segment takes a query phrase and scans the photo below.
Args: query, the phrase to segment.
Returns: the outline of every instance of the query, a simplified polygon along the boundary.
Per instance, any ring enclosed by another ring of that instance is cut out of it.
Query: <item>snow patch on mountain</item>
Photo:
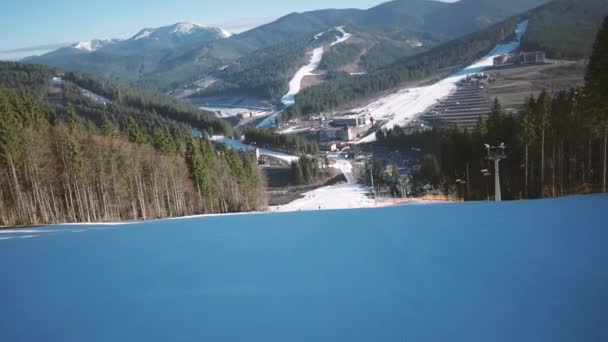
[[[222,28],[219,28],[221,36],[224,38],[228,38],[232,36],[233,34],[230,32]]]
[[[218,39],[231,37],[233,35],[224,29],[224,28],[203,26],[189,22],[181,22],[170,26],[155,28],[145,28],[130,40],[153,39],[161,39],[164,37],[185,37],[197,34],[206,34],[215,35]]]
[[[93,39],[95,40],[85,41],[79,42],[73,45],[72,48],[84,51],[93,52],[98,50],[109,45],[116,44],[122,40],[116,39]]]
[[[331,44],[331,46],[333,46],[337,45],[346,41],[352,37],[352,34],[347,32],[344,30],[344,26],[340,26],[335,28],[342,34],[342,37],[338,38],[336,41]]]
[[[150,35],[156,30],[152,29],[145,29],[141,31],[138,34],[132,38],[132,40],[138,40],[150,37]]]
[[[281,102],[287,107],[291,106],[295,104],[295,96],[300,92],[302,80],[307,76],[314,76],[313,72],[317,69],[321,62],[324,54],[324,47],[322,46],[313,50],[311,57],[308,64],[299,69],[289,83],[289,91],[281,98]],[[335,28],[337,30],[343,35],[330,44],[332,46],[345,42],[352,37],[352,34],[345,31],[343,25]],[[322,36],[325,31],[314,36],[316,41]]]
[[[183,22],[181,23],[176,24],[171,32],[173,34],[178,34],[185,35],[189,34],[194,30],[200,26],[187,22]]]

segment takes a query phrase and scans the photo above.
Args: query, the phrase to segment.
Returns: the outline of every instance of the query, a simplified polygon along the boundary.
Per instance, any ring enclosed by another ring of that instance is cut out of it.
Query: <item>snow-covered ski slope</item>
[[[301,88],[301,83],[304,77],[308,76],[313,75],[313,71],[317,69],[320,64],[321,63],[324,51],[324,47],[321,46],[313,50],[313,52],[309,63],[298,70],[295,75],[289,83],[289,89],[288,93],[284,95],[281,101],[285,106],[292,106],[295,102],[295,95],[300,92]]]
[[[282,97],[281,102],[287,107],[292,106],[295,102],[295,96],[301,91],[301,84],[304,77],[314,75],[313,71],[317,69],[322,60],[324,52],[324,47],[322,46],[313,50],[311,58],[308,64],[299,69],[289,83],[289,91]],[[331,44],[331,47],[344,42],[352,37],[352,34],[345,31],[343,26],[334,28],[337,30],[343,35]],[[320,38],[327,30],[316,35],[315,36],[315,40]]]
[[[0,240],[0,342],[34,342],[132,341],[161,342],[203,341],[218,342],[251,341],[276,342],[326,341],[421,342],[608,342],[607,320],[608,314],[608,230],[606,226],[607,195],[532,201],[467,203],[460,205],[405,206],[370,210],[348,210],[224,216],[147,222],[116,228],[73,226],[69,230],[85,230],[80,233],[48,233],[36,238]]]
[[[352,111],[367,111],[377,120],[388,120],[382,128],[391,128],[397,125],[405,125],[419,115],[423,113],[439,101],[447,96],[456,89],[458,82],[470,75],[482,72],[493,65],[493,59],[499,55],[511,53],[520,46],[520,42],[528,27],[528,21],[526,20],[518,24],[516,30],[516,38],[512,41],[508,43],[498,45],[484,57],[475,63],[460,71],[430,86],[419,87],[402,89],[394,93],[379,99],[364,107],[355,109]],[[375,134],[371,134],[358,141],[358,143],[367,143],[375,141]]]
[[[332,167],[339,169],[344,175],[347,181],[347,184],[336,185],[324,187],[305,193],[303,197],[288,204],[277,207],[273,209],[280,212],[307,211],[314,210],[348,209],[359,208],[369,208],[375,206],[374,200],[367,196],[368,192],[367,188],[361,185],[356,183],[356,179],[353,173],[353,168],[351,163],[340,154],[337,154],[328,156],[331,163]]]
[[[216,135],[211,138],[212,141],[223,144],[230,148],[240,151],[254,151],[257,147],[243,143],[243,142],[225,137],[225,136]],[[288,163],[299,160],[299,157],[283,153],[265,149],[258,148],[260,155],[263,155],[276,158],[284,161]]]
[[[352,34],[347,32],[344,30],[344,26],[340,26],[335,28],[342,34],[342,37],[338,38],[335,42],[331,43],[331,45],[332,47],[336,45],[340,44],[346,41],[352,37]]]

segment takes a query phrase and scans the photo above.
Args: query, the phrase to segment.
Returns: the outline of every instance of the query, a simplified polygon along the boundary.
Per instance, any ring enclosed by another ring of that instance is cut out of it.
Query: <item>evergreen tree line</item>
[[[186,152],[186,159],[192,179],[195,185],[200,207],[203,212],[212,212],[221,213],[251,211],[259,210],[265,206],[266,202],[264,178],[257,166],[256,158],[246,153],[240,156],[236,150],[228,149],[223,145],[218,155],[213,144],[209,141],[196,138],[191,138],[187,145]]]
[[[431,131],[408,134],[402,127],[377,132],[378,143],[399,148],[420,148],[427,154],[423,159],[418,179],[443,189],[446,194],[457,185],[457,180],[468,181],[466,193],[460,193],[468,199],[483,199],[493,196],[494,164],[487,160],[487,150],[483,145],[498,146],[503,143],[507,146],[507,159],[500,162],[502,192],[504,199],[539,198],[597,191],[605,191],[606,133],[608,122],[605,115],[597,115],[584,104],[588,98],[584,90],[559,91],[553,96],[544,90],[537,98],[531,96],[519,116],[506,115],[497,99],[493,103],[491,112],[487,120],[480,117],[476,128],[471,131],[454,128],[436,128]]]
[[[364,50],[364,46],[357,44],[340,44],[333,47],[327,52],[323,56],[323,58],[319,66],[319,68],[327,70],[336,70],[355,61],[359,55],[361,55]]]
[[[301,154],[316,155],[319,153],[319,147],[317,143],[297,135],[280,134],[270,129],[262,129],[249,127],[244,130],[245,142],[259,146],[267,146],[271,149],[297,155]]]
[[[318,179],[321,173],[318,160],[314,157],[309,157],[302,155],[298,161],[291,162],[291,181],[293,185],[306,185],[311,183]]]
[[[196,186],[199,175],[189,172],[190,159],[186,158],[167,129],[158,126],[151,139],[144,134],[134,119],[129,119],[127,133],[121,134],[116,125],[106,115],[100,128],[90,122],[83,122],[72,105],[67,108],[67,123],[59,123],[52,108],[42,105],[26,92],[0,90],[0,225],[46,224],[50,223],[115,221],[159,218],[208,213],[218,213],[235,210],[254,210],[263,208],[264,186],[255,164],[248,158],[236,160],[229,151],[205,164],[214,170],[211,181],[221,188],[218,192],[204,192]],[[229,192],[230,185],[251,182],[241,190],[250,192],[245,200],[242,193]],[[244,164],[242,173],[236,171],[238,163]],[[207,205],[206,198],[222,205]]]
[[[308,62],[306,56],[308,47],[311,41],[311,35],[307,34],[296,37],[289,41],[267,48],[263,48],[243,57],[232,63],[226,68],[215,75],[220,81],[194,95],[195,96],[205,96],[224,95],[228,93],[246,93],[247,95],[272,100],[282,97],[288,91],[289,81],[300,67]]]
[[[394,197],[406,197],[406,189],[404,186],[404,179],[400,175],[398,166],[393,163],[387,166],[387,165],[384,161],[376,159],[372,159],[367,161],[364,168],[362,178],[364,184],[368,186],[373,186],[375,194],[384,193],[389,194]]]
[[[398,127],[377,133],[378,143],[393,147],[406,148],[419,148],[428,153],[423,159],[419,177],[448,192],[459,182],[459,192],[468,199],[489,198],[493,192],[493,166],[487,159],[487,151],[484,145],[497,146],[504,143],[507,147],[508,159],[501,161],[501,184],[505,198],[538,198],[590,192],[607,191],[608,107],[608,21],[606,17],[596,37],[585,78],[585,86],[581,89],[562,91],[550,95],[546,90],[537,97],[530,96],[518,116],[505,114],[497,98],[493,103],[490,115],[486,121],[481,116],[476,127],[473,131],[461,131],[458,127],[407,134],[403,128]]]
[[[167,95],[130,88],[116,85],[112,83],[95,77],[74,72],[66,72],[62,78],[80,87],[107,98],[111,101],[105,105],[101,106],[90,99],[82,95],[81,90],[68,85],[66,89],[65,100],[77,106],[81,115],[90,115],[95,122],[100,120],[99,111],[112,116],[122,125],[126,124],[126,117],[134,117],[150,136],[156,127],[174,126],[173,131],[180,129],[189,135],[192,127],[214,134],[220,134],[228,136],[233,134],[232,128],[228,122],[215,117],[213,113],[200,110],[185,101],[178,100]]]
[[[230,136],[234,134],[232,128],[228,122],[214,117],[213,113],[202,111],[183,101],[175,99],[163,94],[142,91],[120,85],[88,75],[75,72],[65,72],[51,67],[13,62],[0,62],[0,85],[10,89],[23,90],[33,95],[38,102],[52,102],[60,118],[66,115],[67,105],[72,104],[77,110],[79,115],[99,126],[102,124],[103,117],[107,116],[118,125],[121,131],[126,130],[129,118],[135,119],[146,135],[152,138],[156,128],[168,127],[174,138],[191,135],[192,126],[211,134],[215,133]],[[61,76],[64,80],[63,91],[58,99],[48,97],[48,90],[51,85],[51,79],[55,76]],[[106,98],[109,102],[102,104],[84,95],[81,89],[85,89]]]

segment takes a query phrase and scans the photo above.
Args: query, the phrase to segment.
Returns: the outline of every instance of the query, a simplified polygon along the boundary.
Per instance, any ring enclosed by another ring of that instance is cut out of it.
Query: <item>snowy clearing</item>
[[[419,115],[423,113],[439,101],[446,97],[457,88],[457,83],[469,75],[479,73],[492,66],[494,58],[500,55],[511,53],[519,47],[521,39],[526,31],[528,26],[527,20],[518,24],[516,31],[516,38],[511,42],[504,44],[499,44],[483,58],[464,69],[430,86],[403,89],[377,100],[366,106],[351,110],[357,112],[367,111],[372,115],[375,120],[387,120],[387,123],[381,128],[391,128],[397,125],[405,125]],[[375,133],[367,136],[358,141],[357,144],[374,142],[376,140]]]
[[[224,136],[216,135],[211,138],[212,141],[223,144],[230,148],[240,151],[255,151],[256,148],[259,150],[260,154],[278,159],[290,163],[294,161],[298,161],[299,157],[283,153],[265,149],[257,148],[257,147],[243,143],[243,142],[228,138]]]

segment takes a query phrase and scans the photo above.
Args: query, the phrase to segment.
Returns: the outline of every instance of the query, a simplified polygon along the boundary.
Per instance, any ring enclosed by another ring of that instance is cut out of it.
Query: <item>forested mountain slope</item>
[[[183,101],[178,100],[163,94],[142,91],[120,85],[116,85],[109,81],[75,72],[65,72],[61,70],[44,66],[12,62],[0,62],[0,86],[16,90],[23,89],[31,93],[39,103],[51,103],[60,118],[67,119],[67,107],[69,103],[84,120],[92,122],[96,127],[101,127],[104,116],[116,123],[121,130],[126,130],[130,119],[134,119],[142,129],[146,136],[152,137],[156,128],[167,128],[175,138],[183,136],[189,136],[193,127],[206,132],[232,135],[232,129],[228,123],[214,117],[212,113],[202,111]],[[53,77],[61,77],[61,84],[53,84]]]
[[[305,89],[296,98],[296,104],[285,113],[285,119],[322,111],[331,110],[339,106],[361,98],[371,96],[409,81],[419,80],[438,73],[440,70],[465,65],[484,55],[489,51],[499,42],[510,37],[505,32],[514,32],[517,23],[526,17],[518,16],[487,28],[441,45],[426,52],[398,60],[394,63],[366,75],[354,77],[345,73],[337,73],[325,83]]]
[[[556,0],[531,12],[528,32],[524,38],[523,45],[527,50],[537,49],[546,51],[549,57],[556,58],[587,58],[591,53],[594,36],[601,24],[604,17],[608,15],[608,0]]]
[[[198,40],[167,44],[164,40],[148,42],[134,39],[148,33],[144,30],[129,40],[86,54],[77,54],[59,58],[49,55],[30,59],[31,62],[49,64],[69,69],[94,73],[115,80],[157,90],[170,91],[208,76],[224,66],[245,57],[258,50],[282,45],[302,39],[311,39],[315,34],[336,26],[349,25],[372,36],[405,31],[422,35],[430,35],[444,41],[450,38],[455,38],[488,26],[507,17],[546,2],[545,0],[518,0],[507,4],[497,0],[465,0],[455,3],[446,3],[428,0],[396,0],[365,10],[349,9],[339,10],[333,9],[289,14],[273,22],[230,37],[223,36],[208,41]],[[394,60],[375,62],[385,49],[398,58],[410,53],[399,54],[395,52],[401,46],[397,44],[374,45],[375,49],[367,57],[368,65],[384,65]],[[290,56],[295,52],[300,53],[298,44],[294,44],[294,51],[284,53],[284,63],[291,62]],[[272,83],[288,83],[282,71]],[[267,88],[262,93],[269,93]]]
[[[516,21],[529,18],[528,32],[524,36],[523,49],[546,49],[550,57],[583,58],[589,56],[595,34],[604,16],[608,15],[608,0],[557,0],[506,20],[482,30],[437,46],[426,52],[398,60],[365,76],[355,77],[342,73],[333,75],[327,82],[304,90],[296,98],[296,104],[287,114],[287,118],[304,114],[332,109],[360,98],[369,96],[411,80],[418,80],[436,73],[443,68],[454,67],[468,63],[488,52],[495,44],[508,36],[507,32],[512,32]],[[468,4],[462,0],[461,6]]]
[[[49,108],[37,103],[27,92],[17,92],[0,89],[0,190],[0,226],[44,224],[72,222],[111,222],[181,216],[186,215],[260,210],[265,207],[264,182],[254,159],[247,155],[240,157],[235,150],[224,150],[218,155],[211,142],[196,138],[188,138],[185,149],[178,149],[172,138],[164,133],[166,128],[158,128],[161,133],[149,144],[134,121],[130,119],[128,132],[120,134],[109,120],[105,120],[102,129],[92,128],[80,120],[75,111],[71,110],[68,124],[58,122]]]

